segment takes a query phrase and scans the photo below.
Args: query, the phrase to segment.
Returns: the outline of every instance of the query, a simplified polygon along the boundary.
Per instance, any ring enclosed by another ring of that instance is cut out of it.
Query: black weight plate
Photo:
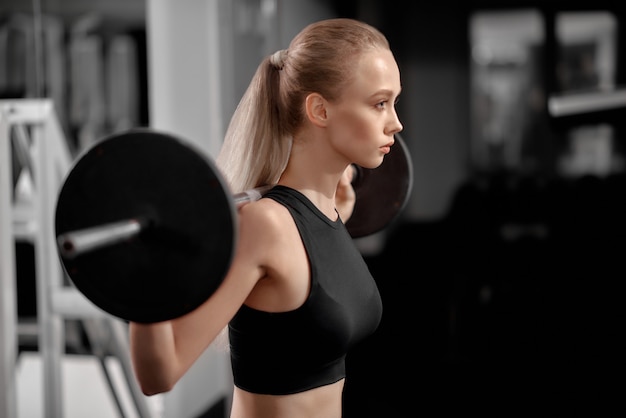
[[[346,223],[346,227],[353,238],[360,238],[381,231],[397,218],[407,204],[411,192],[413,181],[413,174],[412,161],[406,144],[400,135],[396,134],[394,143],[389,154],[384,158],[383,162],[379,167],[372,169],[357,167],[357,173],[352,183],[356,196],[355,206],[352,215]]]
[[[227,186],[216,166],[189,144],[171,135],[148,129],[136,129],[108,137],[94,145],[76,160],[65,180],[58,197],[55,218],[56,235],[138,217],[147,218],[151,224],[131,239],[83,253],[71,259],[60,256],[64,269],[77,288],[96,305],[110,314],[129,321],[148,323],[172,319],[190,312],[204,302],[221,283],[231,264],[236,238],[236,210]]]

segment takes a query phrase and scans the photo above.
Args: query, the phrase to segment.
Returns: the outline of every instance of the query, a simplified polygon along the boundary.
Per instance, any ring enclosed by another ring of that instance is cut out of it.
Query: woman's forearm
[[[179,363],[176,353],[176,348],[174,334],[171,321],[150,324],[140,324],[131,322],[129,326],[131,357],[136,377],[143,392],[147,395],[170,391],[182,374],[179,369]]]

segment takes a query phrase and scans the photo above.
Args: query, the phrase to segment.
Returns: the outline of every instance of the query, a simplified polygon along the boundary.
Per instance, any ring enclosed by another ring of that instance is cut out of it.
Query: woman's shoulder
[[[240,227],[250,231],[250,233],[269,235],[280,234],[284,229],[287,223],[293,222],[288,210],[283,205],[272,199],[266,198],[261,199],[248,203],[239,208],[239,219]]]
[[[248,262],[262,267],[268,271],[274,272],[274,277],[282,276],[276,272],[282,271],[284,277],[289,277],[285,272],[287,266],[292,266],[299,248],[302,244],[298,230],[290,213],[285,206],[269,198],[263,198],[257,201],[251,202],[239,208],[239,239],[238,250]]]

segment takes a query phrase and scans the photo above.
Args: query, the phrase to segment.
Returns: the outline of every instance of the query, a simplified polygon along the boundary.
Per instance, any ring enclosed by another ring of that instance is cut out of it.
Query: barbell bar
[[[233,257],[237,233],[237,210],[242,204],[260,199],[271,185],[232,195],[214,163],[186,141],[167,133],[145,128],[118,133],[100,140],[77,158],[66,176],[57,199],[55,226],[58,253],[64,269],[78,290],[104,311],[125,320],[148,323],[172,319],[188,313],[208,299],[225,277]],[[388,226],[400,213],[406,204],[412,187],[412,164],[405,142],[396,134],[396,143],[381,165],[374,170],[356,166],[352,185],[357,196],[352,216],[345,224],[353,239],[370,235]]]
[[[72,231],[61,234],[57,238],[58,250],[64,258],[72,258],[84,253],[95,250],[102,247],[115,244],[131,238],[137,235],[143,230],[150,227],[150,222],[142,218],[129,219],[113,222],[76,231]],[[260,199],[272,186],[262,186],[234,194],[233,199],[237,209],[246,203]]]

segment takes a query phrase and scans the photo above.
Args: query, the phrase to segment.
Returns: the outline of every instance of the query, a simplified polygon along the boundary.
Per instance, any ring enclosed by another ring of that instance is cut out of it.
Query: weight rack
[[[61,371],[61,359],[65,349],[65,319],[79,320],[84,327],[94,356],[98,358],[121,416],[125,415],[105,362],[106,356],[115,356],[119,361],[132,399],[140,417],[152,418],[153,414],[134,377],[128,346],[126,324],[97,308],[72,286],[65,275],[57,255],[53,220],[57,193],[72,163],[72,157],[50,99],[0,100],[0,342],[0,417],[17,417],[16,368],[18,353],[18,338],[21,332],[17,311],[15,252],[15,240],[21,240],[33,243],[35,256],[38,349],[42,359],[43,393],[43,408],[46,418],[63,418]],[[13,156],[21,166],[20,176],[30,176],[31,191],[27,197],[22,195],[13,180]]]

